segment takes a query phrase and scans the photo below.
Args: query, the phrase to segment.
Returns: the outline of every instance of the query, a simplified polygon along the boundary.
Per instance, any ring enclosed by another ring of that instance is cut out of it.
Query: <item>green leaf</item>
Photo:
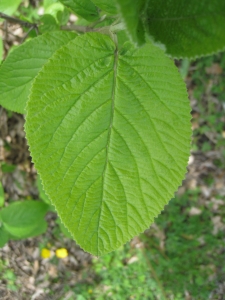
[[[211,1],[205,0],[197,1],[193,0],[189,1],[181,0],[168,1],[160,0],[150,0],[147,11],[146,28],[151,38],[157,43],[163,44],[168,54],[174,57],[179,58],[185,57],[190,58],[194,58],[198,56],[206,55],[217,52],[225,48],[225,35],[224,31],[225,27],[225,1],[217,0]]]
[[[57,13],[60,11],[62,12],[64,10],[64,6],[61,3],[57,2],[58,3],[53,3],[46,8],[45,10],[45,14],[49,14],[53,16],[56,20],[57,17]]]
[[[124,30],[120,30],[122,31],[117,32],[118,46],[119,49],[123,46],[125,42],[129,41],[129,37],[127,36],[127,32]]]
[[[38,201],[34,201],[31,200],[27,201],[21,201],[15,202],[4,208],[0,211],[1,219],[3,223],[6,230],[13,236],[19,238],[25,238],[31,236],[33,236],[34,232],[39,232],[40,225],[41,225],[41,232],[43,229],[43,225],[42,227],[41,223],[45,224],[44,217],[49,207],[45,203]]]
[[[61,25],[66,25],[69,20],[70,16],[70,12],[69,9],[65,8],[64,9],[63,11],[58,11],[57,16],[58,23]]]
[[[46,232],[47,228],[47,222],[45,220],[36,224],[36,227],[33,228],[29,230],[25,230],[27,231],[25,233],[24,229],[21,236],[21,231],[20,231],[18,236],[10,234],[9,235],[9,239],[12,240],[17,240],[24,239],[32,237],[38,236]]]
[[[80,16],[89,21],[94,21],[98,19],[99,17],[98,11],[96,6],[94,5],[92,1],[88,0],[60,0],[60,2],[69,8],[76,14]]]
[[[17,9],[20,4],[24,0],[1,0],[0,3],[0,12],[4,13],[11,16]]]
[[[116,4],[114,0],[92,0],[93,3],[102,10],[110,14],[117,14],[117,9]]]
[[[40,19],[41,24],[39,26],[39,31],[42,33],[47,33],[47,32],[60,30],[60,27],[56,20],[52,15],[48,14],[44,14]]]
[[[38,76],[33,86],[27,108],[26,131],[33,161],[42,179],[45,190],[56,207],[60,217],[79,245],[92,254],[101,255],[117,248],[150,226],[154,219],[173,196],[185,175],[187,162],[190,150],[190,108],[185,85],[172,61],[158,47],[148,44],[136,50],[129,41],[118,53],[113,42],[108,36],[97,33],[90,33],[78,37],[56,53],[50,62],[46,64]]]
[[[25,106],[27,101],[31,86],[36,76],[43,66],[51,57],[57,49],[66,44],[71,40],[75,38],[77,34],[66,32],[51,32],[53,33],[48,33],[33,39],[18,47],[10,54],[2,65],[0,69],[0,104],[6,108],[20,113],[24,113]]]
[[[144,0],[116,0],[118,7],[120,13],[124,22],[129,36],[131,40],[134,44],[138,46],[142,46],[145,42],[145,33],[143,25],[143,17],[144,17],[147,4],[148,1]]]
[[[0,183],[0,206],[1,208],[4,204],[4,191],[1,181]]]
[[[58,2],[58,0],[44,0],[43,3],[44,10],[49,9],[47,8],[53,4]]]
[[[9,236],[8,232],[5,230],[4,226],[1,226],[0,229],[0,248],[4,247],[7,242],[8,242]]]

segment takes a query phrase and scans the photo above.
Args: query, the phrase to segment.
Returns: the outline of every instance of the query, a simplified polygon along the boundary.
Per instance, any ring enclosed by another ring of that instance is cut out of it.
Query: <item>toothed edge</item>
[[[165,44],[161,41],[160,40],[156,40],[154,36],[152,36],[146,29],[146,32],[147,36],[152,43],[156,46],[163,50],[167,56],[168,56],[173,59],[188,59],[191,61],[193,61],[200,58],[209,56],[217,54],[225,51],[225,46],[219,49],[217,49],[214,51],[202,54],[197,54],[194,56],[185,56],[179,55],[181,56],[174,55],[168,52],[167,53],[167,49],[166,44]]]
[[[65,224],[62,220],[62,219],[57,209],[50,196],[46,191],[45,189],[45,185],[40,174],[36,168],[38,174],[39,174],[42,186],[52,205],[55,209],[60,220],[71,235],[76,244],[77,245],[84,251],[91,254],[92,256],[99,257],[112,252],[116,250],[120,247],[131,241],[134,237],[139,235],[149,228],[154,222],[155,219],[158,218],[165,209],[166,206],[169,205],[170,200],[174,198],[175,193],[176,193],[180,186],[182,186],[182,183],[188,171],[187,166],[188,168],[188,163],[191,152],[191,139],[192,135],[191,124],[191,106],[189,105],[190,111],[189,109],[190,117],[190,143],[189,154],[187,160],[185,171],[183,178],[175,191],[171,193],[169,200],[162,202],[166,202],[163,207],[156,216],[152,216],[152,221],[149,222],[151,222],[147,228],[146,227],[145,225],[141,226],[142,228],[143,229],[133,236],[128,237],[127,241],[120,244],[119,246],[117,245],[108,251],[104,252],[98,250],[97,253],[90,253],[90,250],[87,250],[87,248],[80,245],[75,238],[73,233],[72,232]],[[30,89],[29,99],[28,100],[26,104],[26,108],[25,109],[28,115],[29,113],[27,109],[27,108],[30,98],[32,91],[31,92],[34,83],[35,83],[37,78],[40,73],[44,73],[43,72],[44,65],[38,74],[35,78]],[[27,141],[28,149],[31,155],[31,160],[34,164],[35,166],[35,162],[32,157],[32,151],[30,151],[30,147],[26,135],[25,137]],[[175,65],[178,74],[183,82],[183,80],[181,76],[177,67]],[[186,95],[189,100],[188,92],[186,86]],[[26,132],[26,124],[25,122],[24,128],[25,134]],[[52,56],[46,63],[47,64],[51,59],[52,61]]]

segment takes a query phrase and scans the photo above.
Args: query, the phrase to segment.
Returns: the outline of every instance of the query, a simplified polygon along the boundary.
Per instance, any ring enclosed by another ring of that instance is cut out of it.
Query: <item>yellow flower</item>
[[[60,258],[65,258],[68,256],[68,252],[67,249],[63,248],[60,248],[55,251],[57,257]]]
[[[41,250],[41,254],[42,258],[47,259],[45,258],[50,258],[51,253],[49,249],[44,248]]]

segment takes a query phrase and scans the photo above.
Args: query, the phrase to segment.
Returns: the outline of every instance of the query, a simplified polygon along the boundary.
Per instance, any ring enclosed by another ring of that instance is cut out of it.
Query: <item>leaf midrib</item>
[[[110,141],[113,123],[114,114],[115,106],[115,91],[116,85],[117,69],[119,54],[119,53],[117,46],[114,52],[114,64],[113,68],[114,74],[113,78],[112,91],[112,98],[111,112],[110,123],[109,128],[107,141],[106,148],[106,155],[105,164],[102,175],[103,180],[102,181],[102,192],[100,208],[100,212],[98,225],[98,229],[97,250],[97,255],[99,255],[99,231],[102,212],[102,207],[104,196],[104,187],[105,173],[107,168],[108,162],[108,152]]]

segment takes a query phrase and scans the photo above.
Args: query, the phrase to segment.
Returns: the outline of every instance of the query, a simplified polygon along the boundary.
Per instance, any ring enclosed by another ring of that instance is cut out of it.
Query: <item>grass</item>
[[[18,291],[20,287],[17,283],[17,277],[14,272],[14,270],[10,269],[8,265],[9,265],[8,262],[1,259],[0,262],[0,279],[1,285],[4,284],[6,285],[8,291]]]
[[[224,259],[223,250],[225,246],[223,238],[223,232],[219,231],[217,234],[213,234],[213,224],[211,220],[214,215],[212,211],[203,206],[201,207],[196,200],[196,192],[189,191],[180,197],[173,199],[156,221],[157,228],[163,233],[164,239],[160,241],[156,236],[154,229],[150,229],[147,235],[143,235],[145,242],[146,253],[163,285],[168,296],[181,295],[184,297],[184,291],[187,291],[195,299],[208,299],[211,292],[215,287],[218,279],[218,271],[221,263]],[[191,207],[196,207],[200,210],[198,215],[190,215]],[[225,217],[224,210],[219,213]]]
[[[220,54],[200,59],[195,62],[192,69],[189,74],[189,78],[192,82],[191,91],[192,89],[192,96],[197,102],[197,111],[194,112],[193,117],[194,130],[193,131],[193,149],[205,152],[213,150],[225,149],[225,140],[224,136],[225,126],[225,75],[225,53]],[[186,67],[181,65],[183,70]]]
[[[217,234],[213,234],[213,224],[211,220],[214,215],[211,210],[204,207],[199,206],[198,202],[199,190],[190,191],[179,197],[175,197],[166,208],[165,210],[156,220],[155,226],[141,236],[140,246],[137,248],[129,244],[114,252],[93,260],[93,266],[92,268],[95,273],[95,280],[92,284],[80,283],[73,289],[74,295],[87,299],[94,299],[98,300],[109,299],[121,300],[126,299],[161,299],[172,299],[174,300],[185,299],[185,291],[195,299],[209,299],[210,294],[216,286],[217,281],[223,279],[225,268],[220,266],[224,259],[224,254],[223,252],[225,245],[223,237],[223,232],[219,231]],[[190,216],[191,207],[197,207],[199,210],[199,215],[194,215]],[[225,208],[220,213],[225,219]]]

